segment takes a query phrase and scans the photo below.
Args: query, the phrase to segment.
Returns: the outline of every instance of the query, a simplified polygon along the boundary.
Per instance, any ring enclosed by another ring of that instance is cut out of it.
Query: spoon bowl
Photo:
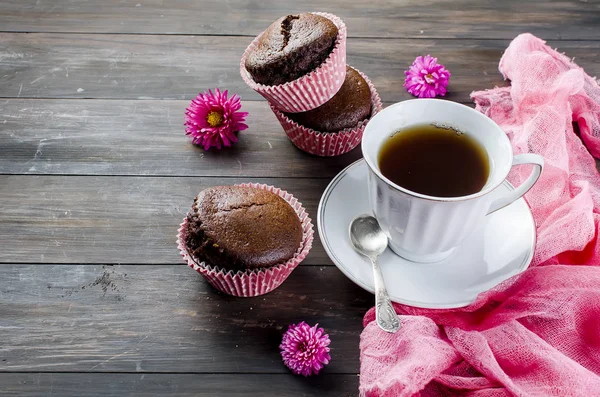
[[[361,254],[370,258],[377,257],[383,253],[388,245],[388,239],[380,227],[375,217],[362,215],[353,220],[350,226],[350,235],[351,241],[355,249]]]

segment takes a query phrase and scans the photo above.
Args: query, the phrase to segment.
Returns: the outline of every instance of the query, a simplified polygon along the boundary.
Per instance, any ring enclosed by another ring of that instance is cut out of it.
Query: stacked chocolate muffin
[[[297,147],[307,152],[322,156],[333,156],[343,154],[359,145],[365,125],[382,108],[380,98],[367,76],[346,64],[346,27],[342,20],[332,14],[320,13],[304,13],[281,17],[272,24],[251,43],[243,55],[240,67],[242,77],[247,84],[266,98],[287,135]]]
[[[327,58],[335,46],[339,31],[336,25],[330,20],[322,16],[306,13],[297,15],[290,15],[280,18],[267,28],[263,34],[258,38],[256,47],[249,52],[245,62],[245,66],[255,82],[270,86],[284,84],[300,77],[319,67]]]

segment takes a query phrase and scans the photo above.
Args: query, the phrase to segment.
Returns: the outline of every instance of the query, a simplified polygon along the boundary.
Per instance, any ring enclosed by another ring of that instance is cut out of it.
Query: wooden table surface
[[[360,321],[374,298],[345,278],[329,260],[317,238],[309,256],[280,288],[265,296],[247,299],[231,298],[215,291],[197,274],[183,264],[175,245],[176,229],[197,193],[208,186],[251,181],[276,185],[293,193],[307,208],[314,220],[319,198],[333,175],[361,156],[359,149],[338,158],[317,158],[302,153],[289,142],[265,101],[242,82],[238,70],[240,56],[253,37],[279,16],[300,11],[328,11],[344,19],[348,28],[348,62],[370,76],[386,104],[410,98],[402,87],[404,71],[417,55],[433,54],[453,72],[448,99],[468,104],[470,91],[506,85],[497,70],[498,61],[511,39],[521,32],[532,32],[572,57],[591,75],[600,75],[600,6],[599,0],[555,1],[330,0],[325,6],[321,1],[177,0],[1,0],[0,5],[0,293],[0,396],[354,396],[358,391]],[[192,145],[183,130],[183,111],[196,93],[217,86],[241,94],[250,127],[232,149],[208,153]],[[306,378],[291,375],[281,362],[278,346],[287,324],[304,320],[322,325],[332,337],[332,362],[318,377]]]

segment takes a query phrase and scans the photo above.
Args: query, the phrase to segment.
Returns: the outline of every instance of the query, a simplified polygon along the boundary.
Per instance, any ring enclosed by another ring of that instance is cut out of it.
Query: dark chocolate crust
[[[267,85],[279,85],[296,79],[319,67],[327,58],[335,46],[338,30],[335,24],[330,20],[324,17],[308,13],[304,13],[296,15],[290,15],[280,18],[268,27],[260,37],[256,48],[248,54],[244,65],[256,83]]]
[[[299,124],[320,132],[336,132],[348,128],[353,128],[360,122],[370,117],[371,113],[371,95],[369,86],[362,76],[355,70],[347,65],[346,77],[342,86],[335,96],[327,102],[319,107],[306,112],[294,113],[285,113],[285,115]]]
[[[234,270],[264,268],[283,263],[292,258],[299,247],[302,239],[302,228],[300,220],[292,207],[278,195],[262,189],[236,186],[219,186],[204,190],[196,198],[187,219],[188,223],[185,243],[190,254],[196,259],[218,267]]]

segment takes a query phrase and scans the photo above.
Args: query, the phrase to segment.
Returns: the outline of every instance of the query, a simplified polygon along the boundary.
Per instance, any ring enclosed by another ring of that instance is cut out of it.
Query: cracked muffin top
[[[235,186],[217,186],[205,190],[199,193],[187,217],[188,223],[185,242],[189,252],[196,259],[218,267],[235,270],[263,268],[283,263],[292,258],[299,247],[302,239],[302,228],[300,220],[293,208],[277,194],[258,188]]]
[[[245,62],[245,67],[256,83],[267,85],[279,85],[296,79],[319,67],[327,58],[335,46],[338,30],[335,24],[325,17],[308,13],[303,13],[295,15],[288,15],[278,19],[265,30],[260,37],[257,45],[248,55]]]

